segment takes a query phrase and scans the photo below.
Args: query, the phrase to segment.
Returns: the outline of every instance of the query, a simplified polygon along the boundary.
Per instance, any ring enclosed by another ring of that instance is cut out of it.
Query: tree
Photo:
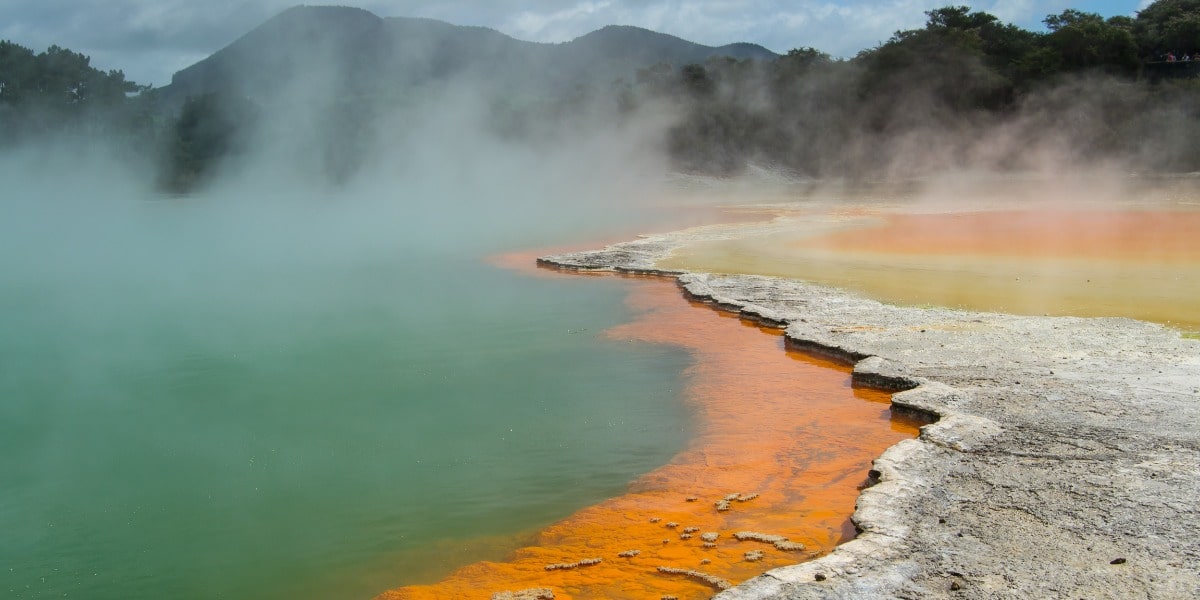
[[[6,108],[0,116],[0,126],[7,141],[27,135],[42,135],[53,132],[70,131],[111,131],[121,128],[128,112],[140,109],[131,94],[145,92],[148,88],[126,80],[123,72],[116,70],[105,72],[91,66],[89,57],[55,45],[40,54],[9,41],[0,41],[0,106]]]
[[[645,68],[638,69],[636,73],[636,82],[638,86],[647,89],[653,95],[665,94],[671,92],[674,82],[674,70],[671,64],[664,62],[660,62]]]
[[[703,65],[697,64],[684,65],[680,72],[680,78],[683,88],[687,94],[694,98],[700,99],[712,96],[716,87],[714,81],[710,78],[707,70]]]
[[[203,183],[212,174],[219,162],[245,149],[248,133],[256,120],[257,108],[244,98],[212,93],[187,98],[174,125],[173,146],[164,169],[163,185],[176,191],[188,191]]]
[[[1156,60],[1169,51],[1180,52],[1191,52],[1200,51],[1200,0],[1158,0],[1139,12],[1133,23],[1132,31],[1136,38],[1141,58],[1149,60]]]
[[[982,107],[996,108],[1006,103],[1011,96],[1011,83],[987,63],[984,47],[984,29],[995,25],[996,18],[985,13],[970,13],[968,7],[947,7],[926,12],[929,18],[925,29],[896,32],[889,40],[878,48],[860,53],[855,60],[866,67],[861,87],[865,95],[884,98],[914,97],[919,95],[948,108],[964,109]],[[895,101],[888,106],[898,106]]]
[[[1101,69],[1114,74],[1132,75],[1136,74],[1139,64],[1137,47],[1131,32],[1117,24],[1106,21],[1098,14],[1068,9],[1057,15],[1048,15],[1044,21],[1050,31],[1046,39],[1048,46],[1055,50],[1061,58],[1063,67],[1069,70]]]
[[[803,47],[790,50],[787,54],[779,58],[776,63],[777,71],[786,77],[800,76],[815,68],[826,66],[832,62],[830,55],[811,47]]]
[[[998,22],[997,17],[983,12],[971,12],[969,6],[949,6],[925,12],[927,17],[927,29],[943,29],[978,30]]]

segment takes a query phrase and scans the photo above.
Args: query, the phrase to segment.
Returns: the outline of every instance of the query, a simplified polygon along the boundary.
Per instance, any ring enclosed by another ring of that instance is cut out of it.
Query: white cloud
[[[611,6],[612,2],[582,2],[571,7],[549,13],[533,11],[523,11],[514,15],[504,24],[503,28],[510,31],[517,38],[541,41],[564,41],[555,39],[546,39],[557,37],[556,31],[562,28],[573,29],[572,23],[585,22],[598,13],[603,13]]]

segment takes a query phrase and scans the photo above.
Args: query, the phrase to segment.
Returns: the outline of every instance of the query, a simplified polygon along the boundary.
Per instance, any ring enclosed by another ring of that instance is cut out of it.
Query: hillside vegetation
[[[779,56],[751,43],[711,48],[639,28],[610,26],[561,45],[519,41],[493,30],[420,19],[382,18],[357,8],[299,7],[285,11],[202,61],[177,73],[170,85],[154,90],[126,81],[122,72],[94,70],[87,57],[55,46],[40,54],[11,42],[0,42],[0,148],[47,136],[98,136],[121,139],[158,166],[160,186],[179,192],[197,188],[252,148],[265,131],[287,129],[293,147],[306,149],[306,170],[322,172],[331,182],[347,181],[368,159],[386,120],[396,132],[396,114],[435,93],[466,95],[485,108],[484,130],[503,139],[536,140],[582,134],[580,121],[620,124],[649,113],[666,115],[660,144],[679,170],[728,175],[754,162],[808,177],[904,178],[955,168],[1023,170],[1109,161],[1127,168],[1163,171],[1200,171],[1200,61],[1182,60],[1200,51],[1200,0],[1157,0],[1133,17],[1108,18],[1072,9],[1045,18],[1046,31],[1028,31],[962,5],[928,11],[925,28],[897,32],[889,39],[848,59],[835,59],[815,48],[801,47]]]
[[[673,72],[658,87],[671,90],[686,105],[686,115],[670,132],[670,150],[682,169],[734,173],[749,160],[765,162],[809,176],[911,176],[949,168],[1037,169],[1041,166],[1112,160],[1132,168],[1171,171],[1200,170],[1200,145],[1193,142],[1200,131],[1200,63],[1180,60],[1200,50],[1200,0],[1159,0],[1133,19],[1068,10],[1045,18],[1047,32],[1030,32],[962,6],[930,10],[925,28],[898,32],[885,42],[848,60],[835,60],[815,49],[802,47],[773,62],[712,61]],[[1181,59],[1165,62],[1168,53]]]

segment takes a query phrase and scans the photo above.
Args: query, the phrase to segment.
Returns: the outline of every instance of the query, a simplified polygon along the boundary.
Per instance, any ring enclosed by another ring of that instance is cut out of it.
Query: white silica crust
[[[689,239],[736,235],[736,226],[702,228],[646,237],[600,250],[538,259],[561,268],[653,273],[675,276],[686,294],[752,319],[784,327],[791,346],[852,362],[856,382],[894,389],[893,406],[936,416],[917,439],[900,442],[874,461],[873,485],[861,493],[853,519],[861,535],[818,560],[776,569],[717,595],[719,599],[920,597],[925,598],[1200,598],[1200,407],[1200,342],[1158,325],[1121,318],[1036,317],[887,305],[844,291],[783,278],[657,271],[654,264]]]

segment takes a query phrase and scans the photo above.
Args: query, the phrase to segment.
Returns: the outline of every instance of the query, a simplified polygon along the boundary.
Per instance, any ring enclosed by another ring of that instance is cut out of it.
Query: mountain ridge
[[[775,60],[779,55],[757,44],[741,42],[714,47],[630,25],[609,25],[562,43],[523,41],[488,27],[457,25],[434,19],[411,17],[380,17],[365,9],[339,6],[297,6],[282,11],[204,59],[175,73],[170,84],[160,89],[165,99],[180,102],[189,95],[230,91],[253,99],[276,95],[301,73],[320,73],[328,79],[324,83],[352,93],[366,93],[385,84],[400,88],[460,75],[472,76],[489,84],[517,88],[540,86],[560,90],[590,82],[608,83],[622,77],[631,79],[636,70],[661,62],[679,66],[723,55],[738,59]]]

